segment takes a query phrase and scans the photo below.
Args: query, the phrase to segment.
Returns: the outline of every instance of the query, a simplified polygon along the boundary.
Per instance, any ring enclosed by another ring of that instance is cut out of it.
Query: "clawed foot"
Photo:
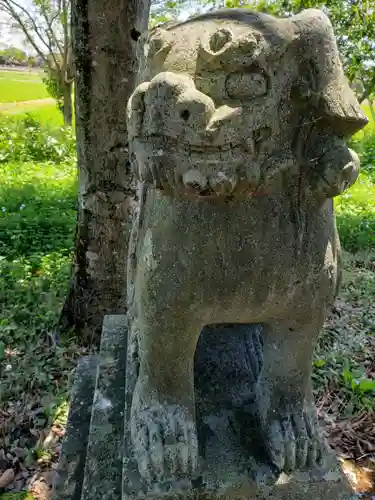
[[[184,409],[176,405],[162,405],[157,403],[147,406],[143,403],[137,405],[133,402],[131,428],[132,440],[140,474],[147,482],[175,480],[182,477],[190,477],[197,467],[198,455],[197,434],[194,420]]]
[[[278,407],[270,408],[266,411],[260,406],[260,417],[265,446],[271,460],[278,469],[286,472],[290,472],[296,469],[301,469],[307,466],[323,465],[327,450],[324,440],[320,433],[314,406],[304,403],[299,409],[297,404],[291,405],[278,405]]]

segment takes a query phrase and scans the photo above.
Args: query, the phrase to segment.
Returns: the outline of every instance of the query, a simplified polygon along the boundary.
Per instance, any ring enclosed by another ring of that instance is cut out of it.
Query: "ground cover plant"
[[[42,108],[36,108],[27,114],[0,116],[0,283],[0,375],[2,382],[0,389],[0,497],[5,500],[25,498],[50,498],[49,489],[53,476],[53,468],[59,455],[67,412],[72,371],[79,356],[86,352],[71,335],[59,338],[56,334],[55,325],[67,290],[76,218],[77,178],[73,132],[42,113]],[[375,135],[372,123],[368,130],[354,138],[353,145],[362,157],[363,170],[359,180],[349,192],[335,201],[338,225],[344,252],[344,282],[338,298],[327,320],[314,356],[314,378],[318,412],[332,446],[345,458],[361,466],[368,466],[375,458],[375,306],[374,302],[375,278]],[[358,476],[362,482],[358,489],[371,491],[370,480],[364,475],[362,467]],[[5,471],[8,475],[3,486],[1,480]]]
[[[11,119],[0,116],[0,163],[5,163],[15,161],[47,161],[60,163],[73,156],[75,149],[75,141],[71,130],[61,127],[51,127],[47,121],[44,125],[31,114],[26,114],[20,117]]]
[[[0,103],[8,103],[48,98],[49,96],[45,86],[42,80],[42,74],[39,72],[23,71],[12,71],[0,70]]]

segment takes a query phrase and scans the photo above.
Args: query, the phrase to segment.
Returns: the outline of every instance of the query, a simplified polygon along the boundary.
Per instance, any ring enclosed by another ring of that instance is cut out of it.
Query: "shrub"
[[[375,176],[375,135],[366,135],[363,139],[361,145],[359,152],[360,152],[362,169],[368,172],[370,175]]]
[[[368,133],[364,133],[361,135],[355,136],[350,142],[350,147],[356,151],[359,155],[361,160],[361,169],[375,178],[375,131],[371,129]]]
[[[10,260],[23,256],[56,252],[70,253],[73,243],[76,216],[77,186],[76,168],[74,164],[34,163],[9,163],[1,165],[0,176],[0,255]]]
[[[0,163],[37,161],[39,162],[50,161],[56,163],[65,163],[70,160],[74,161],[75,157],[75,139],[72,129],[66,127],[58,128],[53,128],[47,125],[43,125],[29,114],[27,114],[19,120],[15,117],[0,118]]]
[[[42,80],[46,87],[49,94],[56,100],[58,108],[62,110],[64,99],[64,95],[62,86],[60,81],[56,72],[52,72],[49,70],[45,70],[45,74]]]

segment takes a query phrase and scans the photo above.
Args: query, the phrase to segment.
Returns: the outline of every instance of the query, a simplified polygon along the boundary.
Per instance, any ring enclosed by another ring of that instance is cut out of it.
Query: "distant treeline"
[[[20,66],[24,67],[26,66],[38,68],[42,65],[40,57],[36,56],[32,56],[28,55],[20,49],[15,47],[8,47],[8,48],[0,50],[0,65],[7,66]]]

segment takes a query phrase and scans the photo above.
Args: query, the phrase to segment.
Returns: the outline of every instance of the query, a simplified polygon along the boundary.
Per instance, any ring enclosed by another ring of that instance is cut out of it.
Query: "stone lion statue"
[[[311,368],[314,345],[340,281],[340,247],[335,221],[332,198],[350,187],[358,178],[359,160],[344,141],[368,122],[345,78],[330,20],[321,11],[310,9],[284,20],[246,10],[224,9],[150,31],[139,40],[142,56],[139,84],[128,102],[128,130],[134,170],[142,184],[140,210],[134,228],[130,253],[128,291],[132,343],[136,362],[136,380],[131,409],[131,435],[141,476],[149,481],[192,475],[198,466],[198,451],[194,388],[194,357],[199,336],[204,326],[219,324],[262,324],[263,365],[256,384],[256,407],[264,447],[271,461],[281,470],[291,470],[322,461],[325,447],[319,435],[311,381]]]

